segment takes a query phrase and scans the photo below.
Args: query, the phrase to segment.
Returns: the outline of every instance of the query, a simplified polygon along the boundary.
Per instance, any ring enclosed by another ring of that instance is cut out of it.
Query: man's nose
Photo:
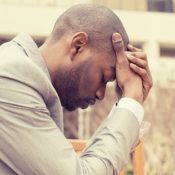
[[[102,100],[104,97],[105,96],[106,84],[104,85],[97,90],[96,93],[96,97],[98,100]]]

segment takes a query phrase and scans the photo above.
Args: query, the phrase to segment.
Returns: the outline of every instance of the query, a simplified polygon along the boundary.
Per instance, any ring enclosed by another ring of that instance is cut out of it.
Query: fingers
[[[138,66],[132,63],[130,63],[130,68],[135,72],[141,76],[142,78],[146,78],[144,77],[147,76],[147,71],[145,69]]]
[[[126,53],[138,58],[145,60],[147,60],[147,55],[140,49],[139,48],[136,52],[135,48],[134,51],[129,50],[131,51],[126,51]],[[137,48],[136,47],[136,49],[137,49]]]
[[[127,48],[128,48],[129,51],[136,52],[141,52],[142,50],[133,46],[134,45],[128,44]]]
[[[147,57],[145,53],[142,50],[135,47],[129,44],[128,47],[128,52],[126,54],[129,61],[130,62],[129,65],[132,70],[142,78],[143,94],[143,100],[145,100],[153,84],[152,77],[149,69]]]
[[[130,67],[133,71],[141,76],[144,82],[148,82],[146,83],[150,85],[150,87],[151,87],[153,83],[152,84],[152,79],[150,75],[150,72],[149,72],[145,69],[138,66],[132,63],[130,63]]]
[[[138,51],[140,52],[129,52],[132,56],[137,57],[144,60],[147,60],[147,55],[142,51]]]
[[[126,54],[129,61],[129,62],[134,64],[138,67],[143,68],[147,71],[148,75],[151,76],[150,73],[149,67],[148,64],[147,56],[143,51],[139,49],[141,51],[137,52],[133,51],[135,52],[127,52],[127,54]]]
[[[146,68],[147,66],[147,61],[143,59],[140,57],[136,57],[132,55],[129,53],[128,55],[127,53],[127,57],[129,61],[133,63],[142,68]]]
[[[133,71],[131,69],[129,66],[129,62],[127,58],[123,43],[122,38],[119,33],[116,33],[112,35],[112,42],[113,46],[116,56],[116,79],[118,90],[119,91],[120,91],[122,96],[124,97],[128,97],[132,98],[136,100],[140,103],[142,104],[143,102],[143,89],[141,77]]]
[[[122,60],[124,56],[125,58],[124,46],[122,38],[120,34],[118,33],[114,33],[112,36],[112,41],[114,50],[116,54],[118,62],[121,58]]]
[[[147,71],[148,74],[151,78],[151,74],[149,69],[147,57],[145,53],[143,52],[137,52],[131,53],[133,52],[129,52],[127,53],[127,57],[129,61],[129,62],[134,64],[138,67],[143,68]]]

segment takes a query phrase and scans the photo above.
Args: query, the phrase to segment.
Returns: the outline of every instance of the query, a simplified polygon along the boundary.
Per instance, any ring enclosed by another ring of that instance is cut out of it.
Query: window
[[[173,4],[172,0],[148,0],[148,9],[149,11],[153,11],[168,12],[173,12]]]
[[[160,47],[160,57],[163,58],[170,58],[175,59],[175,46],[173,45],[169,45],[161,44]]]

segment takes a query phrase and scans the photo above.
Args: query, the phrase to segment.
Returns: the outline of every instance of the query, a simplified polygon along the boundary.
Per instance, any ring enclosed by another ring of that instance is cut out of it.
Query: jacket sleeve
[[[34,175],[85,175],[117,175],[123,165],[127,159],[131,148],[137,139],[139,131],[139,124],[134,115],[129,110],[113,108],[111,112],[110,117],[105,120],[91,139],[83,153],[79,156],[75,153],[71,145],[64,136],[51,117],[49,112],[40,93],[37,89],[38,88],[36,82],[39,78],[42,81],[40,74],[29,68],[30,64],[25,68],[19,66],[22,64],[15,62],[16,65],[3,68],[3,64],[8,64],[8,60],[0,65],[0,120],[0,159],[7,168],[14,172],[14,174],[27,175],[29,174]],[[43,85],[42,90],[49,94],[47,84]],[[16,74],[14,69],[22,69],[24,74]],[[30,77],[34,77],[34,79],[30,79]]]
[[[32,97],[28,97],[28,93],[25,95],[19,91],[14,93],[14,97],[18,92],[18,99],[21,98],[25,101],[25,105],[20,104],[20,105],[15,102],[9,101],[3,101],[1,98],[0,105],[0,151],[0,157],[12,170],[18,174],[47,175],[49,174],[56,175],[108,175],[117,174],[120,170],[121,167],[126,161],[132,146],[138,137],[139,125],[132,113],[126,110],[121,109],[117,109],[112,112],[113,116],[105,120],[93,137],[89,140],[89,144],[80,157],[77,156],[72,147],[68,142],[62,133],[51,118],[47,109],[43,107],[34,108],[26,105],[28,101]],[[6,90],[0,89],[0,93],[8,93]]]

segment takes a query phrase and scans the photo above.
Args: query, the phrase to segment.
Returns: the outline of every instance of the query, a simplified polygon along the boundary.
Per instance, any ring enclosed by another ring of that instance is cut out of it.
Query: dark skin
[[[130,97],[136,100],[142,104],[146,98],[152,86],[152,79],[148,65],[146,54],[139,49],[131,45],[128,45],[128,48],[129,52],[125,52],[123,42],[121,37],[119,33],[114,33],[112,37],[113,46],[116,54],[116,75],[118,86],[119,86],[122,93],[122,96]]]
[[[109,81],[113,81],[115,78],[115,57],[110,54],[106,52],[97,51],[96,48],[92,48],[89,44],[89,40],[88,35],[84,32],[76,32],[78,33],[66,35],[61,39],[55,43],[48,41],[40,48],[41,52],[46,63],[54,86],[60,98],[62,105],[69,110],[73,110],[77,108],[77,107],[86,108],[90,105],[94,105],[96,100],[103,100],[105,93],[106,85]]]
[[[97,51],[96,48],[92,48],[89,44],[89,40],[88,36],[86,32],[78,32],[73,34],[71,33],[65,35],[59,40],[55,42],[48,39],[40,49],[42,55],[47,65],[51,78],[53,84],[60,98],[62,105],[69,110],[73,110],[79,107],[86,108],[90,105],[95,104],[96,100],[101,100],[104,98],[106,86],[108,82],[116,80],[118,84],[122,90],[122,96],[126,96],[132,98],[136,100],[142,104],[148,93],[152,85],[150,80],[151,78],[149,72],[148,73],[147,61],[142,51],[139,51],[135,48],[128,46],[128,49],[132,52],[127,52],[134,56],[134,60],[132,57],[127,58],[126,53],[124,49],[123,42],[121,37],[118,33],[118,40],[114,45],[114,49],[116,54],[111,55],[111,54],[104,51]],[[129,61],[132,63],[129,68]],[[143,73],[145,70],[146,74]]]
[[[142,50],[135,47],[130,44],[128,46],[128,50],[130,51],[127,55],[128,61],[129,59],[130,67],[131,69],[139,75],[140,75],[142,79],[143,91],[143,100],[144,102],[147,97],[151,87],[152,87],[153,83],[152,78],[148,64],[147,56],[146,55]]]

